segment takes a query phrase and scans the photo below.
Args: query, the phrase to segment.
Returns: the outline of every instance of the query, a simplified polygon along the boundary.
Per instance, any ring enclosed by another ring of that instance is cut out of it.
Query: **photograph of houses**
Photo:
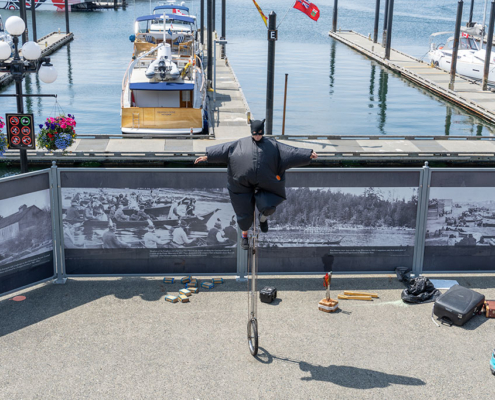
[[[52,235],[52,230],[49,189],[0,200],[0,274],[2,271],[2,266],[11,264],[15,262],[53,250]]]

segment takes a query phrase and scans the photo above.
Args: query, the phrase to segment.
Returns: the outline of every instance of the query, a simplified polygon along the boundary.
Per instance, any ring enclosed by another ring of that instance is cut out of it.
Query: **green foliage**
[[[339,191],[313,190],[306,188],[288,188],[287,193],[287,201],[278,207],[277,211],[271,218],[274,224],[316,227],[330,227],[335,225],[352,224],[367,227],[393,227],[416,228],[417,196],[413,195],[410,200],[400,199],[384,199],[382,193],[374,188],[366,188],[361,195],[350,194]]]

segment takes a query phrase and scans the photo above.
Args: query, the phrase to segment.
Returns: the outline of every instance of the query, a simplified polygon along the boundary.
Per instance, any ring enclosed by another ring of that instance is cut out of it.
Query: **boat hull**
[[[132,107],[128,108],[122,108],[122,120],[121,129],[123,133],[138,134],[185,134],[196,133],[201,133],[203,129],[203,118],[202,109],[186,108],[153,108]]]

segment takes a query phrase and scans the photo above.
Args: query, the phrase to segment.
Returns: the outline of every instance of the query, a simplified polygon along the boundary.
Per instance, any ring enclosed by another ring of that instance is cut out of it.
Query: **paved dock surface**
[[[250,356],[246,340],[247,308],[246,283],[227,277],[225,284],[192,296],[190,304],[164,302],[165,295],[177,292],[182,284],[164,285],[159,278],[71,279],[64,285],[43,284],[21,292],[28,298],[22,302],[9,301],[12,296],[0,298],[0,377],[0,399],[24,398],[75,399],[82,398],[115,399],[176,398],[214,399],[493,399],[493,378],[488,365],[494,346],[494,320],[477,315],[463,327],[435,326],[431,319],[432,304],[406,305],[399,299],[403,286],[394,276],[338,276],[332,279],[332,298],[344,290],[374,291],[380,295],[374,302],[340,301],[341,312],[329,314],[318,311],[317,304],[325,295],[321,276],[261,277],[260,286],[277,286],[279,300],[272,304],[258,303],[260,350],[258,358]],[[456,279],[461,285],[477,290],[488,298],[495,298],[495,274],[439,277],[443,279]]]
[[[45,57],[51,54],[66,44],[73,40],[73,33],[63,33],[53,32],[39,39],[37,42],[42,50],[41,57]],[[9,84],[13,79],[9,73],[0,73],[0,87]],[[20,54],[22,57],[22,50],[20,50]]]
[[[454,90],[449,89],[450,73],[437,67],[431,67],[428,63],[391,48],[390,60],[385,60],[385,48],[379,43],[375,43],[367,37],[354,31],[343,31],[333,32],[329,31],[329,36],[343,43],[387,67],[399,73],[419,85],[424,87],[474,113],[493,123],[495,122],[495,93],[481,90],[480,82],[456,74]]]

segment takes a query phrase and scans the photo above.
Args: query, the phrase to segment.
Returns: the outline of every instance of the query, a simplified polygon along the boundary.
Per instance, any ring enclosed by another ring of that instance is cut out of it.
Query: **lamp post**
[[[22,47],[22,59],[19,53],[19,37],[25,32],[26,26],[23,20],[16,16],[10,16],[5,23],[5,28],[12,37],[14,45],[14,50],[13,59],[7,62],[11,55],[11,48],[6,42],[0,42],[0,72],[6,72],[11,74],[15,82],[16,93],[15,95],[17,103],[17,113],[22,114],[24,111],[23,97],[27,97],[22,92],[22,82],[26,73],[37,73],[42,81],[46,83],[51,83],[55,81],[57,77],[57,72],[50,62],[50,58],[41,57],[41,49],[37,43],[32,41],[24,43]],[[21,172],[24,173],[28,171],[27,149],[20,149],[20,158]]]

